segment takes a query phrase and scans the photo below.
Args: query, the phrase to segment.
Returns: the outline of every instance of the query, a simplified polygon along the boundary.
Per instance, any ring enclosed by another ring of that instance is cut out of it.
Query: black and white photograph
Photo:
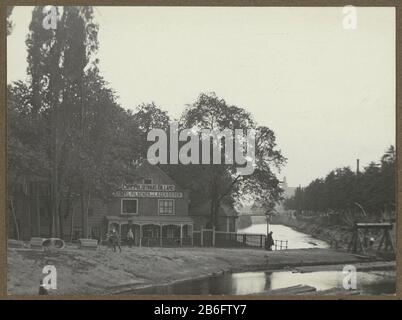
[[[7,180],[6,221],[7,249],[7,294],[14,296],[223,296],[269,297],[396,296],[397,213],[396,186],[396,7],[366,6],[287,7],[153,6],[63,6],[50,4],[46,6],[7,6],[6,72]]]

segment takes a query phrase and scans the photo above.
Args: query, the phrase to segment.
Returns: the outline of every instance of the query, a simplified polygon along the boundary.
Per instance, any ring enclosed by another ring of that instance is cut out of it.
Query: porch
[[[132,230],[134,237],[133,245],[150,247],[154,246],[165,247],[170,247],[193,246],[193,221],[190,217],[170,216],[134,216],[130,217],[114,216],[106,216],[108,234],[114,227],[119,233],[123,243],[127,241],[127,234],[130,228]]]

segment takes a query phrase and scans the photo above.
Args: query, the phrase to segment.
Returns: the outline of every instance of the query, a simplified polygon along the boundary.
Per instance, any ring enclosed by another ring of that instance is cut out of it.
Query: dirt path
[[[68,248],[61,251],[44,252],[27,249],[8,249],[8,294],[37,294],[39,282],[43,277],[42,268],[46,265],[54,265],[57,270],[57,290],[52,290],[50,294],[108,294],[124,289],[147,285],[168,283],[180,280],[196,278],[224,272],[292,268],[302,266],[310,266],[360,263],[367,262],[365,258],[348,253],[326,249],[300,249],[268,252],[263,250],[243,249],[189,248],[124,248],[122,253],[116,253],[103,247],[95,251],[80,250],[73,248]]]

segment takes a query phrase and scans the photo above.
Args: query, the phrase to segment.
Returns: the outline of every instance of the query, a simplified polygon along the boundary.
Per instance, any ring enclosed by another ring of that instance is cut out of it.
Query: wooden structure
[[[352,230],[352,237],[348,247],[348,251],[356,253],[359,252],[366,252],[367,244],[364,238],[365,237],[362,233],[368,230],[378,230],[382,231],[380,242],[378,245],[377,250],[394,251],[394,248],[392,243],[390,231],[394,228],[392,223],[355,223],[355,224]]]
[[[46,248],[51,249],[49,248],[58,249],[63,249],[65,246],[65,241],[59,238],[46,238],[48,239],[43,239],[43,240],[42,244],[44,248]]]
[[[7,243],[7,247],[10,248],[23,248],[24,246],[24,242],[20,240],[8,239]]]
[[[45,239],[44,238],[36,237],[32,237],[30,241],[30,248],[34,249],[38,249],[43,250],[43,243]]]
[[[292,286],[283,288],[274,289],[272,290],[268,290],[256,293],[250,294],[253,295],[281,295],[302,295],[309,294],[317,292],[316,288],[311,286],[305,285],[294,285],[296,286]]]
[[[172,215],[168,216],[154,215],[148,215],[144,216],[134,216],[130,217],[114,216],[107,216],[107,229],[112,231],[113,227],[120,234],[123,242],[125,241],[125,236],[130,228],[134,235],[133,245],[150,247],[155,246],[165,247],[182,246],[192,246],[193,244],[192,240],[193,220],[187,216],[180,216]]]
[[[338,288],[336,287],[325,290],[318,290],[314,287],[307,285],[297,285],[288,287],[275,289],[271,290],[267,290],[262,292],[250,294],[253,295],[281,295],[279,296],[286,295],[311,295],[318,296],[337,295],[341,296],[360,295],[360,291],[356,290],[346,290],[343,288]]]
[[[230,247],[237,248],[257,248],[266,249],[266,242],[267,236],[264,234],[257,234],[245,233],[233,232],[217,231],[215,228],[209,229],[200,228],[202,229],[200,231],[193,231],[193,246],[210,247],[221,247],[226,248]],[[288,249],[288,240],[274,240],[274,243],[271,250],[284,250]]]
[[[79,239],[78,241],[80,250],[81,249],[88,249],[97,250],[98,246],[98,240],[94,239]]]

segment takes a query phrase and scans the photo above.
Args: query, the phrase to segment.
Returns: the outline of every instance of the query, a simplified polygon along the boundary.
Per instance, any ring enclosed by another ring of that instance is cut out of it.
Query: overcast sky
[[[344,166],[355,168],[356,158],[360,158],[363,166],[374,160],[378,160],[388,146],[395,143],[395,13],[393,8],[357,8],[357,29],[343,30],[342,20],[344,16],[341,8],[249,8],[167,7],[96,7],[95,14],[100,26],[99,41],[100,67],[105,78],[115,90],[123,107],[132,108],[143,102],[154,102],[169,113],[172,118],[178,118],[185,105],[195,101],[200,92],[214,91],[227,102],[247,109],[261,125],[269,126],[276,133],[278,146],[289,161],[280,176],[285,176],[290,186],[305,185],[315,178],[324,176],[332,169]],[[8,38],[8,82],[26,78],[26,50],[25,43],[32,7],[16,7],[11,17],[16,27]]]

